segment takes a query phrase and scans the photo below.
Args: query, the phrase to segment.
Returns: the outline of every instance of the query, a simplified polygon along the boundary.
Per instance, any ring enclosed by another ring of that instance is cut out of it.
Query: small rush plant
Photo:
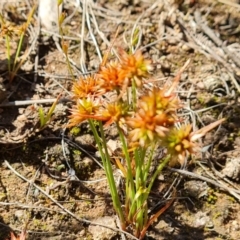
[[[7,23],[1,14],[0,15],[0,24],[1,28],[0,37],[5,39],[5,49],[7,58],[8,66],[9,79],[10,83],[12,82],[20,68],[26,60],[27,56],[27,52],[26,50],[24,54],[21,53],[25,36],[26,36],[27,30],[33,18],[33,15],[35,11],[36,7],[34,6],[28,15],[26,22],[19,26],[15,26],[12,24],[8,22]],[[17,39],[17,48],[16,52],[12,58],[11,53],[13,47],[11,43],[14,38],[15,35]]]
[[[151,72],[153,68],[150,60],[145,59],[139,50],[134,53],[127,54],[124,50],[119,49],[119,58],[109,60],[107,53],[97,73],[80,78],[74,82],[72,89],[73,97],[75,103],[72,107],[68,127],[76,126],[87,120],[95,138],[98,149],[100,153],[106,174],[109,186],[114,208],[120,219],[122,230],[133,231],[136,238],[143,239],[149,226],[163,211],[162,209],[152,217],[148,215],[149,210],[148,203],[149,196],[155,180],[165,166],[178,164],[183,165],[189,155],[194,153],[200,150],[196,142],[197,139],[203,136],[210,130],[222,123],[225,119],[221,119],[197,131],[192,131],[192,126],[181,123],[179,118],[177,112],[183,105],[177,95],[176,90],[181,74],[185,69],[187,64],[182,68],[174,79],[171,85],[165,83],[162,88],[150,86],[149,82],[154,83]],[[118,156],[112,159],[106,141],[105,128],[112,124],[114,124],[118,131],[119,137],[121,141],[122,153]],[[125,189],[125,202],[121,203],[114,177],[112,162],[115,162],[116,166],[120,169],[124,177]],[[154,153],[157,147],[163,147],[166,149],[164,157],[158,160],[158,164],[153,174],[150,170],[154,157]]]

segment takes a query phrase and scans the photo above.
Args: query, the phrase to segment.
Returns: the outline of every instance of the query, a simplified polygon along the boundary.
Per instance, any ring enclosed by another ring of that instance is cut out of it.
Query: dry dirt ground
[[[150,204],[152,212],[163,205],[168,195],[167,190],[172,183],[178,194],[172,206],[149,228],[145,239],[165,240],[240,239],[240,130],[240,105],[239,100],[240,84],[240,5],[237,0],[158,0],[134,0],[98,1],[84,0],[76,7],[76,1],[69,1],[64,2],[63,10],[67,18],[63,25],[63,35],[69,46],[69,55],[75,78],[86,72],[96,71],[100,63],[100,58],[109,47],[115,36],[117,27],[119,31],[114,43],[114,47],[120,46],[126,50],[133,46],[142,49],[144,55],[153,60],[155,77],[160,81],[170,81],[187,60],[192,59],[188,69],[182,74],[179,95],[184,103],[183,111],[179,114],[197,129],[222,117],[227,117],[227,122],[206,136],[202,141],[202,152],[190,160],[185,169],[166,169],[157,181],[151,195]],[[69,73],[66,60],[62,52],[55,32],[52,39],[49,29],[42,28],[39,35],[38,12],[29,30],[22,50],[30,49],[26,63],[19,70],[14,80],[9,84],[4,37],[0,38],[0,203],[0,240],[6,240],[11,229],[18,234],[27,225],[28,239],[54,240],[67,239],[124,239],[123,235],[118,232],[92,225],[87,221],[97,221],[104,225],[118,227],[101,164],[97,156],[94,140],[86,124],[74,129],[64,129],[71,104],[69,91],[73,80]],[[0,5],[2,14],[5,20],[16,25],[23,24],[34,1],[22,1],[1,1]],[[38,110],[41,105],[46,114],[54,100],[61,93],[62,95],[51,120],[44,128],[40,128]],[[115,128],[110,128],[107,133],[109,139],[116,139]],[[11,54],[15,53],[17,38],[13,38],[11,43],[13,47]],[[44,104],[40,99],[47,99]]]

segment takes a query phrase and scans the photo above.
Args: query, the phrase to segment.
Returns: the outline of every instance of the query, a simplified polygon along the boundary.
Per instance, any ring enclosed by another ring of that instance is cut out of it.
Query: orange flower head
[[[111,61],[113,62],[108,63],[103,66],[101,66],[98,74],[98,78],[102,80],[103,84],[102,88],[105,89],[106,92],[117,89],[122,89],[126,82],[126,76],[125,72],[121,70],[119,62],[115,61]]]
[[[74,93],[74,98],[78,99],[79,98],[85,98],[92,95],[97,95],[101,94],[101,88],[102,82],[95,76],[88,76],[86,77],[80,77],[78,81],[74,82],[72,89],[73,95]]]
[[[142,86],[142,79],[145,77],[147,77],[150,71],[154,69],[153,68],[150,60],[145,60],[140,50],[137,51],[133,54],[128,54],[124,51],[120,49],[121,68],[124,73],[127,77],[127,78],[135,81],[137,86]]]
[[[69,128],[71,126],[75,126],[88,119],[96,119],[98,118],[98,114],[100,107],[100,105],[98,101],[95,101],[91,98],[85,98],[81,99],[78,99],[76,105],[75,104],[71,110],[71,115],[69,116],[70,120],[69,125],[68,123]]]
[[[196,148],[196,144],[195,143],[191,141],[191,132],[192,128],[192,125],[182,126],[179,129],[174,127],[170,129],[165,138],[163,140],[161,144],[167,148],[169,154],[171,154],[172,158],[172,164],[174,164],[177,160],[181,165],[184,163],[186,154],[187,152],[192,153],[194,152],[194,148]]]
[[[114,122],[117,123],[119,123],[120,119],[127,114],[127,106],[121,103],[108,103],[106,107],[102,112],[103,119],[104,118],[105,118],[107,122],[105,125],[106,126],[107,126]]]
[[[155,124],[160,126],[169,127],[173,125],[177,118],[176,115],[176,111],[179,107],[180,103],[177,98],[174,97],[176,96],[170,97],[165,97],[163,91],[161,90],[154,89],[147,95],[142,97],[139,102],[139,110],[138,112],[142,118],[146,119],[150,123],[155,123]]]
[[[154,90],[147,95],[142,97],[139,101],[138,108],[136,112],[133,117],[128,117],[126,120],[126,124],[132,129],[129,135],[130,141],[138,141],[142,146],[151,142],[154,140],[165,137],[165,135],[169,128],[173,126],[177,119],[176,114],[176,110],[178,106],[179,102],[174,98],[166,97],[162,96],[162,90]]]
[[[198,139],[204,136],[207,132],[211,130],[223,122],[226,119],[221,119],[204,127],[199,130],[192,132],[192,126],[190,125],[182,126],[178,129],[174,127],[175,128],[171,128],[162,142],[163,146],[167,148],[169,154],[171,154],[172,158],[172,162],[169,164],[173,165],[177,162],[178,162],[182,165],[184,164],[186,153],[192,154],[201,148],[194,142]]]

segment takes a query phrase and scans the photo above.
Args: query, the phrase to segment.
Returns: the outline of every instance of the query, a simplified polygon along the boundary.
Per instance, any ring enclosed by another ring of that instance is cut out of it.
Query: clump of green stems
[[[61,94],[59,94],[56,100],[55,100],[50,108],[46,114],[44,113],[44,109],[40,106],[38,110],[39,114],[40,122],[40,126],[39,130],[41,130],[46,127],[49,122],[51,121],[53,114],[54,111],[61,96]]]
[[[29,14],[27,18],[27,21],[20,26],[14,26],[11,24],[6,22],[1,14],[0,13],[1,32],[0,36],[4,38],[5,38],[6,52],[7,59],[8,65],[9,81],[12,82],[18,71],[25,61],[27,57],[25,52],[21,57],[21,52],[23,47],[24,37],[25,39],[27,29],[29,26],[33,17],[34,12],[36,7],[33,7]],[[11,39],[16,35],[18,39],[16,54],[14,54],[14,58],[12,60],[11,53],[11,47],[12,49],[11,43]]]
[[[166,84],[161,88],[152,87],[151,89],[146,89],[145,85],[154,78],[150,74],[153,68],[150,60],[146,60],[140,51],[129,54],[119,48],[119,53],[120,59],[108,61],[108,58],[106,54],[97,74],[81,77],[73,84],[72,91],[75,103],[71,110],[70,120],[68,126],[75,126],[84,121],[88,121],[90,127],[92,131],[97,144],[106,174],[109,186],[114,208],[120,219],[122,229],[132,231],[137,238],[143,239],[150,224],[167,208],[168,204],[152,217],[148,215],[149,210],[148,203],[149,196],[154,183],[157,177],[168,164],[172,165],[183,164],[186,160],[188,155],[193,153],[199,149],[195,141],[202,136],[208,131],[220,124],[224,119],[219,120],[197,131],[193,132],[190,125],[182,125],[180,128],[175,125],[180,122],[176,112],[183,106],[177,95],[176,90],[182,71],[186,68],[187,64],[182,68],[173,81],[171,85]],[[108,149],[106,137],[104,129],[114,123],[118,131],[122,147],[122,154],[112,159]],[[121,202],[114,177],[112,161],[120,169],[125,179],[125,203]],[[162,158],[158,160],[158,165],[153,173],[150,171],[154,157],[154,151],[160,146],[166,148],[166,155]],[[104,95],[112,93],[111,101]],[[97,127],[94,121],[98,121]]]

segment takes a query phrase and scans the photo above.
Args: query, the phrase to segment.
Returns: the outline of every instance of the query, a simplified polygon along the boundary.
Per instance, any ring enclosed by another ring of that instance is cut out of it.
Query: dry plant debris
[[[0,239],[10,239],[10,232],[14,232],[17,239],[28,222],[27,239],[94,239],[88,228],[92,222],[103,217],[115,218],[115,213],[111,204],[108,187],[94,141],[87,145],[83,139],[80,144],[75,140],[80,137],[89,136],[89,128],[84,124],[71,130],[63,128],[68,121],[69,111],[72,105],[71,87],[74,79],[97,72],[107,50],[111,48],[110,58],[118,53],[116,46],[134,52],[138,49],[147,57],[153,60],[153,70],[156,77],[155,82],[149,83],[149,90],[154,83],[159,87],[170,82],[187,60],[191,59],[188,69],[182,73],[177,93],[184,104],[183,109],[177,113],[182,122],[191,123],[195,131],[223,117],[227,117],[227,122],[214,132],[208,133],[202,141],[202,152],[180,169],[167,169],[158,178],[151,193],[150,205],[152,214],[162,207],[162,203],[168,199],[173,191],[177,189],[177,200],[153,225],[147,232],[148,239],[240,239],[240,231],[239,203],[240,197],[239,174],[239,156],[240,152],[239,129],[240,56],[239,27],[239,2],[230,0],[138,1],[99,1],[85,0],[81,1],[65,0],[62,7],[63,19],[59,33],[39,26],[39,12],[35,11],[33,20],[29,23],[18,61],[25,60],[10,83],[8,77],[8,61],[6,57],[5,40],[0,32],[0,142],[1,146],[0,193]],[[7,25],[17,29],[27,22],[27,16],[38,2],[34,0],[4,1],[0,2],[0,12]],[[47,114],[60,93],[61,97],[47,125],[43,129],[39,129],[39,106]],[[13,60],[17,50],[18,38],[15,34],[12,39],[10,56]],[[130,235],[118,231],[120,226],[117,222],[115,239],[132,239]],[[108,140],[116,141],[116,131],[111,125],[108,129]],[[111,152],[113,158],[122,151],[118,147]],[[194,192],[188,192],[195,187],[196,183],[204,187]],[[155,154],[160,157],[164,150],[159,149]],[[116,169],[116,181],[120,175]],[[119,192],[121,192],[121,182],[119,182]],[[113,96],[105,95],[109,100]],[[117,37],[115,31],[119,28]]]

